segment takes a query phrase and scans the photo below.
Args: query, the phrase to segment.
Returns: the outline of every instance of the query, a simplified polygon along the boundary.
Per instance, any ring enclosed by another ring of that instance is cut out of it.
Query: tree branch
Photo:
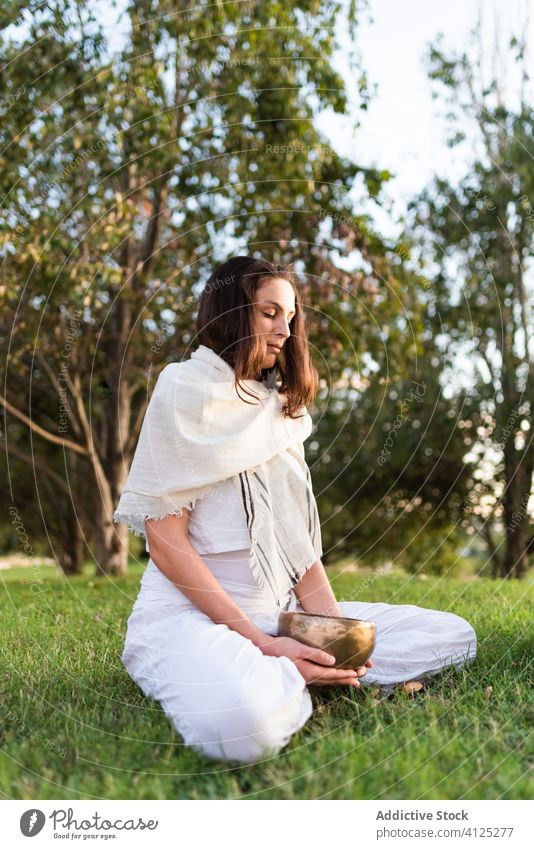
[[[46,361],[46,360],[41,351],[36,351],[35,354],[36,358],[49,378],[58,395],[59,400],[61,401],[61,390],[59,382],[56,375],[53,370]],[[80,437],[81,433],[78,422],[73,415],[71,409],[67,408],[67,414],[70,421],[77,436]]]
[[[74,451],[84,456],[89,454],[88,450],[82,446],[78,444],[50,433],[38,425],[8,402],[4,397],[0,395],[0,402],[7,410],[37,433],[53,443],[61,445]]]
[[[87,443],[87,453],[91,459],[97,481],[106,500],[111,501],[111,489],[99,455],[96,448],[91,427],[87,417],[81,394],[79,385],[73,382],[66,371],[64,376],[68,386],[75,401],[80,421]]]
[[[155,193],[153,208],[153,213],[148,223],[144,241],[140,251],[140,274],[146,274],[152,263],[154,250],[158,239],[161,228],[161,220],[162,210],[167,201],[167,187],[165,182]]]
[[[64,479],[48,466],[45,461],[41,460],[37,455],[30,456],[16,447],[8,444],[4,438],[0,438],[0,444],[5,450],[6,454],[11,454],[28,465],[39,468],[45,474],[53,480],[56,484],[66,495],[70,496],[71,492],[68,487]]]
[[[30,456],[12,445],[8,447],[5,439],[0,439],[0,443],[8,454],[10,453],[26,464],[38,468],[60,488],[69,498],[72,494],[65,480],[52,469],[47,464],[44,460],[39,459],[36,455]],[[94,532],[95,524],[91,516],[84,508],[77,504],[76,511],[82,516],[88,527],[91,527]]]

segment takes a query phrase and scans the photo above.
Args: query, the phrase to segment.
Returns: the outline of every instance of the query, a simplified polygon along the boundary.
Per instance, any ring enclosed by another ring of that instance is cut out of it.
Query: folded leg
[[[146,695],[157,700],[182,736],[186,746],[192,746],[207,757],[250,762],[275,754],[288,743],[292,735],[304,725],[313,712],[312,701],[303,677],[289,658],[266,656],[250,641],[224,624],[217,624],[199,611],[164,618],[143,627],[142,617],[130,618],[122,660],[127,670]]]
[[[374,665],[361,680],[366,684],[394,684],[427,676],[440,671],[451,665],[460,667],[476,656],[477,644],[476,634],[469,622],[454,613],[430,609],[408,604],[399,605],[348,601],[338,601],[343,616],[373,621],[376,625],[376,646],[371,658]],[[303,610],[299,604],[296,610]]]

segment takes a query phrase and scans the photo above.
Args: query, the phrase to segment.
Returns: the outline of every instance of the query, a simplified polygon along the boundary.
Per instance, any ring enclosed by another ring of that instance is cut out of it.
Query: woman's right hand
[[[347,685],[360,686],[358,678],[366,673],[366,667],[371,666],[372,662],[368,661],[365,667],[361,667],[357,670],[346,668],[338,668],[334,666],[335,658],[326,651],[308,646],[290,637],[271,637],[266,639],[265,643],[261,646],[261,650],[264,654],[272,656],[285,656],[293,661],[304,678],[307,684],[322,685]]]

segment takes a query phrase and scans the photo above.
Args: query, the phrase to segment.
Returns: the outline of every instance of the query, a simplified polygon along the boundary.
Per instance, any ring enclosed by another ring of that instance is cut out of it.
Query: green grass
[[[128,676],[120,660],[127,618],[137,593],[142,568],[138,563],[126,579],[96,580],[87,575],[68,580],[44,576],[37,595],[28,583],[28,569],[6,579],[1,596],[1,691],[3,697],[0,770],[0,791],[6,799],[211,798],[461,799],[532,798],[534,696],[532,685],[533,636],[532,632],[533,584],[433,578],[425,580],[396,573],[365,581],[361,575],[329,570],[337,599],[379,600],[452,610],[473,622],[479,638],[479,658],[463,670],[448,670],[436,678],[425,695],[412,698],[397,691],[391,700],[375,698],[369,686],[356,691],[343,687],[313,689],[313,716],[278,756],[253,765],[239,765],[207,760],[184,745],[157,702],[146,698]]]

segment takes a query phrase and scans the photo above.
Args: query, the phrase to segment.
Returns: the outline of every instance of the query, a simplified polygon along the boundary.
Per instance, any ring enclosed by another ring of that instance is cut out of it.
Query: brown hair
[[[299,418],[294,414],[300,411],[302,406],[311,404],[317,392],[318,384],[318,372],[311,359],[303,310],[292,265],[277,265],[266,260],[247,256],[236,256],[219,265],[212,273],[201,293],[196,324],[198,342],[212,349],[234,369],[236,392],[240,384],[240,380],[255,379],[266,376],[267,370],[261,368],[264,352],[260,339],[254,328],[253,304],[257,301],[256,292],[267,278],[284,278],[291,284],[295,295],[295,314],[289,323],[290,333],[277,359],[277,376],[282,380],[277,392],[285,393],[287,397],[283,407],[283,414],[291,418]],[[249,395],[254,394],[241,387]]]

